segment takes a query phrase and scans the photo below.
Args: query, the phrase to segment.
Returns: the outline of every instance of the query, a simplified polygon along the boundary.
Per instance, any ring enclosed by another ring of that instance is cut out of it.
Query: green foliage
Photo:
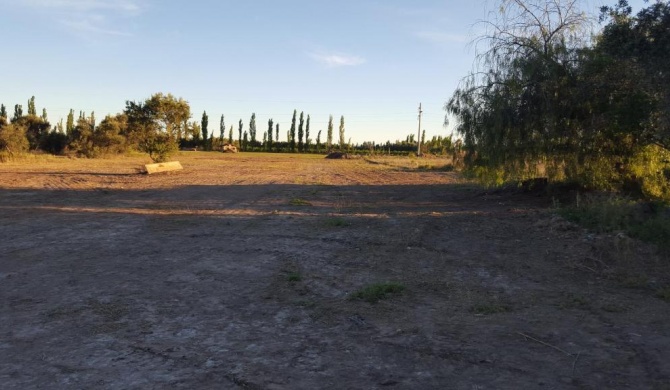
[[[653,202],[637,202],[624,198],[610,195],[606,197],[587,197],[583,199],[579,196],[575,204],[558,210],[560,215],[591,230],[598,232],[624,232],[632,237],[655,244],[663,251],[670,251],[670,208],[663,203]]]
[[[37,111],[35,105],[35,96],[33,96],[29,99],[28,104],[28,115],[31,116],[37,116]]]
[[[509,306],[497,303],[483,303],[481,304],[477,304],[473,306],[472,310],[475,314],[484,315],[490,315],[509,312],[512,310]]]
[[[267,140],[267,150],[271,150],[272,149],[273,139],[274,126],[273,119],[269,119],[268,121]]]
[[[311,141],[309,137],[310,135],[310,126],[311,118],[309,114],[308,114],[306,122],[305,133],[305,145],[303,150],[305,151],[309,151],[310,147],[310,143]]]
[[[0,118],[4,118],[5,122],[7,118],[7,113],[6,108],[4,104],[0,104]]]
[[[345,129],[344,116],[341,116],[339,130],[339,144],[340,150],[344,150],[345,146]]]
[[[26,128],[20,124],[11,123],[1,126],[0,127],[0,152],[5,152],[12,156],[26,152],[29,148],[29,143],[26,134]]]
[[[304,112],[301,112],[299,121],[298,132],[298,148],[299,152],[303,152],[304,148],[303,135],[304,137]]]
[[[239,120],[238,129],[238,144],[240,148],[240,152],[244,150],[242,140],[243,124],[242,119]]]
[[[301,274],[297,272],[292,272],[288,274],[287,278],[288,282],[294,283],[302,281],[302,279],[303,279]]]
[[[156,163],[164,162],[169,160],[170,156],[178,150],[178,146],[175,140],[167,134],[161,133],[153,133],[148,135],[145,139],[140,142],[139,147],[140,151],[148,153],[151,159]]]
[[[327,132],[327,141],[326,148],[329,152],[332,148],[333,142],[333,127],[334,129],[333,121],[333,117],[334,116],[330,115],[329,120]]]
[[[249,133],[252,145],[253,143],[254,145],[257,141],[256,117],[255,113],[252,113],[249,126]]]
[[[518,2],[502,0],[500,17],[489,21],[494,30],[484,39],[490,43],[489,50],[481,55],[480,70],[472,73],[454,94],[444,108],[457,119],[457,131],[463,136],[468,173],[490,184],[498,185],[506,181],[517,181],[540,175],[555,181],[567,180],[580,183],[585,189],[620,190],[636,186],[649,198],[668,199],[667,155],[670,144],[670,90],[667,86],[670,72],[667,30],[670,26],[670,5],[656,2],[633,17],[624,0],[612,9],[605,7],[603,19],[609,19],[609,23],[594,43],[582,41],[585,18],[573,3],[530,1]]]
[[[289,203],[290,205],[295,206],[311,206],[311,203],[303,199],[298,198],[294,198],[289,201]]]
[[[202,138],[205,144],[206,144],[209,137],[208,128],[208,116],[204,110],[202,117],[201,124],[201,126]]]
[[[291,125],[289,136],[290,151],[295,152],[296,150],[296,126],[297,114],[297,110],[294,110]]]
[[[392,282],[386,283],[378,283],[367,286],[351,295],[351,299],[363,300],[371,303],[375,303],[401,293],[405,290],[405,286],[401,284]]]

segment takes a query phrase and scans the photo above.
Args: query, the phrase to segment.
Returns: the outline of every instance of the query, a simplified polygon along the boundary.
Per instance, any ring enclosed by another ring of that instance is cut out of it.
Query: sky
[[[325,137],[329,115],[334,115],[336,135],[340,116],[345,117],[346,137],[354,143],[396,141],[418,132],[418,103],[424,107],[422,128],[428,137],[451,134],[453,126],[444,126],[445,112],[442,107],[474,65],[475,49],[471,43],[481,32],[481,23],[493,3],[489,0],[456,1],[452,0],[190,0],[0,0],[3,59],[0,63],[0,103],[5,104],[10,115],[18,102],[26,111],[28,98],[35,96],[38,113],[45,107],[52,125],[66,117],[69,110],[94,112],[97,119],[123,111],[126,100],[141,101],[158,92],[169,93],[189,101],[193,120],[200,121],[204,110],[209,114],[209,130],[219,135],[219,120],[223,113],[227,130],[242,119],[246,130],[252,113],[256,113],[259,134],[266,130],[270,118],[281,125],[280,140],[285,140],[294,108],[311,116],[311,139],[322,129]],[[602,1],[585,1],[585,10],[595,11]],[[629,2],[639,7],[643,0]]]

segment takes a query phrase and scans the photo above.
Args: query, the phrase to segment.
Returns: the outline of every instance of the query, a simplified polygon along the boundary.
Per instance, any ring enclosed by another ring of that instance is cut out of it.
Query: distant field
[[[0,341],[0,387],[10,389],[44,388],[55,389],[84,388],[135,389],[154,388],[331,389],[530,389],[535,388],[660,389],[670,383],[670,340],[669,279],[665,261],[650,247],[620,235],[594,235],[553,215],[550,199],[509,191],[487,191],[450,172],[449,160],[386,157],[328,160],[319,155],[183,152],[176,156],[185,170],[149,176],[139,173],[149,159],[142,156],[92,160],[45,157],[0,164]]]

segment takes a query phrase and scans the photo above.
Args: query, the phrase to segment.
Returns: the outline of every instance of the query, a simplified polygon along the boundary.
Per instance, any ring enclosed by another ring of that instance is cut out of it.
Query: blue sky
[[[450,128],[445,128],[443,105],[473,65],[474,50],[469,43],[477,34],[477,21],[485,18],[492,3],[484,0],[458,1],[420,0],[248,0],[244,1],[72,0],[0,0],[2,49],[0,100],[11,114],[15,103],[26,105],[28,99],[34,94],[38,111],[46,107],[52,124],[68,114],[69,109],[95,111],[97,118],[123,111],[126,100],[143,100],[157,92],[171,93],[190,102],[194,120],[199,121],[203,111],[207,110],[211,130],[218,136],[219,117],[224,114],[227,128],[243,119],[246,129],[252,112],[256,112],[259,134],[270,117],[281,124],[280,138],[284,141],[294,108],[312,116],[311,139],[321,129],[325,132],[329,115],[345,117],[347,138],[355,142],[403,139],[417,130],[417,112],[419,101],[424,105],[424,128],[429,136],[450,134]],[[590,2],[589,9],[594,9],[600,2]]]

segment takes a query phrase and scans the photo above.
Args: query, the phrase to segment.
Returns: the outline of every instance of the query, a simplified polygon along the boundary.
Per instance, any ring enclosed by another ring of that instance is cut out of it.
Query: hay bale
[[[183,168],[179,161],[172,161],[170,162],[159,163],[151,164],[146,164],[145,169],[147,174],[152,174],[171,171],[182,170]]]

